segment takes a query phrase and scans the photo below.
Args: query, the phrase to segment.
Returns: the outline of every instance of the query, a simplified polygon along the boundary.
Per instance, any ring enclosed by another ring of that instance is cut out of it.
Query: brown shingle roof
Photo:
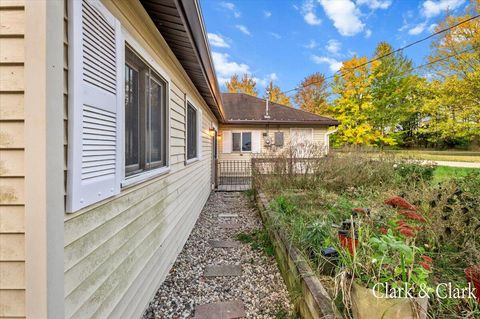
[[[318,115],[305,111],[279,104],[270,102],[269,105],[269,111],[270,119],[264,118],[266,100],[243,93],[222,93],[222,98],[225,114],[226,124],[257,124],[261,123],[290,124],[300,124],[323,125],[334,126],[339,125],[339,121],[334,119]]]

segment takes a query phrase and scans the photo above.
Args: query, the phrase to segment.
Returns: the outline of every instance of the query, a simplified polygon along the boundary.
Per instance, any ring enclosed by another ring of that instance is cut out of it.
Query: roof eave
[[[225,119],[222,101],[215,70],[208,43],[205,26],[203,22],[203,18],[201,13],[199,4],[197,0],[175,0],[177,7],[181,9],[181,15],[185,20],[185,25],[198,56],[201,63],[203,71],[209,86],[210,91],[215,100],[219,117],[219,121]]]
[[[279,124],[289,125],[293,124],[298,125],[321,126],[338,126],[340,123],[337,121],[303,121],[281,120],[227,120],[222,123],[228,125],[252,125]]]

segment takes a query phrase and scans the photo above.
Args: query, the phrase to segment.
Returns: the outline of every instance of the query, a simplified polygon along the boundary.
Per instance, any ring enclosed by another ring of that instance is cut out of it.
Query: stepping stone
[[[221,218],[234,218],[238,217],[238,214],[226,213],[225,213],[218,214],[218,217]]]
[[[220,223],[219,226],[220,228],[229,229],[235,229],[240,228],[240,224],[238,223]]]
[[[206,277],[212,277],[231,276],[240,276],[242,272],[241,267],[242,266],[236,265],[214,265],[210,266],[206,266],[205,268],[204,275]]]
[[[194,319],[229,319],[245,317],[246,316],[245,309],[243,302],[239,301],[231,301],[227,302],[218,302],[199,305],[195,307],[195,315]]]
[[[211,247],[216,248],[235,248],[239,246],[239,243],[235,241],[223,240],[209,240],[209,243]]]

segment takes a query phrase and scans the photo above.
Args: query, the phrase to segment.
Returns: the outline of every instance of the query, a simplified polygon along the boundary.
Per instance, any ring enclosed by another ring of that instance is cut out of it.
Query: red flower
[[[396,220],[397,225],[401,226],[405,226],[409,227],[409,226],[406,222],[402,220],[398,220],[397,222]]]
[[[426,222],[426,219],[422,216],[416,212],[412,210],[402,210],[398,213],[409,218],[415,220],[422,222]]]
[[[382,227],[379,229],[379,230],[381,234],[382,234],[386,235],[388,232],[386,228]]]
[[[398,207],[411,210],[416,210],[416,207],[403,198],[399,196],[392,196],[384,201],[384,203],[393,207]]]
[[[427,263],[423,261],[419,262],[419,264],[425,269],[429,271],[431,271],[431,267],[430,264]]]
[[[415,235],[412,229],[408,227],[403,226],[403,227],[401,226],[399,230],[400,234],[404,235],[406,237],[415,237]]]
[[[428,256],[423,255],[419,257],[425,262],[428,263],[432,263],[433,261],[433,259],[432,258]]]

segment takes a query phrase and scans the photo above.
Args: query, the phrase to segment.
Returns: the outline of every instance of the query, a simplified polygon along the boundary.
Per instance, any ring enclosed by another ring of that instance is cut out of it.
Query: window
[[[125,175],[128,176],[156,168],[166,166],[166,134],[167,118],[166,105],[166,82],[129,48],[126,46],[125,53]]]
[[[236,132],[232,133],[232,151],[237,152],[251,152],[252,150],[252,133],[250,132],[245,132],[239,133]]]
[[[282,147],[284,144],[284,133],[282,132],[276,132],[274,133],[274,137],[275,141],[274,142],[276,147]]]
[[[197,128],[197,111],[189,102],[187,105],[187,160],[192,159],[197,157],[197,141],[198,137]]]

